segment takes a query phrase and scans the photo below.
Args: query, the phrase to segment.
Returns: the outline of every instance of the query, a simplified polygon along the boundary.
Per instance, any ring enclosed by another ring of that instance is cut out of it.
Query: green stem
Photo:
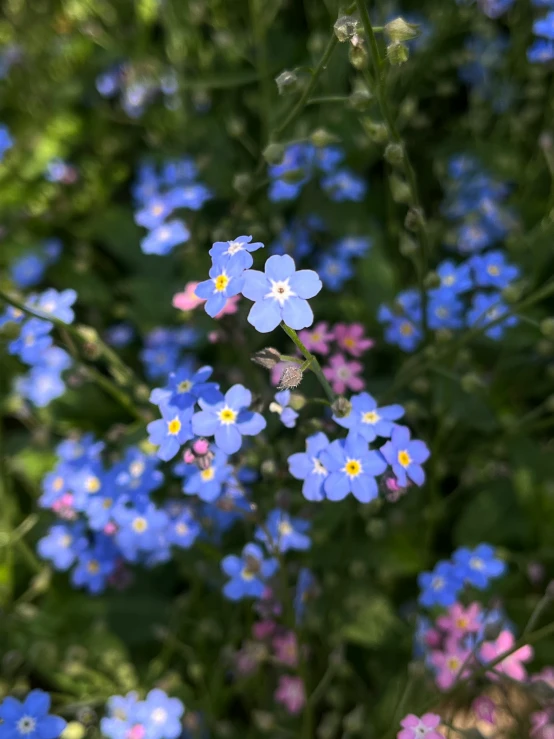
[[[393,116],[390,109],[386,92],[385,79],[382,73],[382,62],[375,34],[376,30],[372,25],[366,5],[365,0],[355,0],[368,41],[375,80],[374,86],[368,72],[363,72],[363,78],[370,94],[374,91],[391,141],[402,146],[404,157],[404,167],[410,194],[410,205],[414,208],[421,210],[421,205],[415,172],[409,156],[404,146]],[[422,320],[424,333],[428,335],[427,318],[427,294],[423,282],[427,270],[427,266],[430,250],[430,245],[426,225],[422,224],[418,233],[420,244],[418,278],[421,293],[422,305]]]
[[[539,619],[548,606],[552,603],[552,599],[548,595],[544,595],[541,599],[537,604],[530,617],[528,622],[523,631],[523,637],[527,634],[532,631],[536,624]]]
[[[335,400],[336,396],[324,374],[316,357],[307,349],[298,336],[297,332],[283,322],[281,322],[280,326],[293,342],[309,363],[309,368],[313,371],[321,385],[327,397],[332,404]]]

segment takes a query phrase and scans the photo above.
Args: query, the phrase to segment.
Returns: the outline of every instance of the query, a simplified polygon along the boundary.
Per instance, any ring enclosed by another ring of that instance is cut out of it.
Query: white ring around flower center
[[[281,281],[276,281],[270,280],[271,284],[271,291],[264,296],[266,298],[272,298],[278,302],[281,308],[290,297],[295,297],[296,295],[292,290],[289,284],[289,278]]]

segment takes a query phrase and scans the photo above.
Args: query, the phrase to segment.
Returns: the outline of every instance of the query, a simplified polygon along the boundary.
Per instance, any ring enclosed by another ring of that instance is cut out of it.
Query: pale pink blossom
[[[295,635],[293,632],[289,632],[282,636],[276,636],[273,640],[273,646],[276,659],[280,662],[291,667],[296,667],[298,663],[298,643]]]
[[[534,739],[554,739],[554,716],[552,712],[547,710],[534,712],[530,717],[532,727],[530,735]]]
[[[146,733],[144,725],[140,724],[136,724],[130,728],[126,733],[126,739],[143,739]]]
[[[77,513],[73,506],[74,495],[70,493],[64,493],[59,499],[52,504],[52,510],[61,518],[65,520],[73,520],[77,518]]]
[[[323,373],[332,385],[333,391],[339,394],[343,394],[348,389],[357,392],[363,390],[365,386],[364,381],[358,375],[363,371],[363,367],[358,361],[347,361],[342,353],[330,357],[329,366],[323,368]]]
[[[108,522],[104,527],[103,531],[106,535],[110,536],[114,534],[117,530],[117,525],[113,522]]]
[[[301,678],[282,675],[279,679],[279,683],[274,695],[275,700],[286,708],[289,713],[293,714],[297,714],[301,711],[305,704],[306,700],[304,685]]]
[[[481,613],[481,609],[479,603],[472,603],[467,609],[458,603],[454,603],[448,610],[447,615],[440,616],[437,620],[437,625],[451,636],[460,638],[467,633],[473,633],[478,632],[481,626],[479,618]]]
[[[254,638],[258,640],[262,641],[269,638],[274,634],[277,627],[276,623],[270,620],[262,620],[254,623],[252,627],[252,633]]]
[[[493,726],[495,723],[495,719],[496,705],[490,697],[486,696],[479,696],[472,702],[472,708],[478,720],[487,722]]]
[[[444,739],[444,735],[436,729],[441,723],[440,715],[431,713],[427,713],[419,717],[413,714],[408,714],[405,718],[401,720],[400,724],[403,728],[397,735],[397,739]]]
[[[348,324],[339,323],[334,326],[334,335],[339,347],[350,354],[355,357],[360,357],[367,350],[374,346],[374,340],[364,337],[364,327],[360,324],[356,323],[348,325]]]
[[[195,457],[191,449],[186,449],[183,455],[183,461],[187,464],[193,464],[195,461]]]
[[[320,322],[313,327],[313,328],[301,331],[298,334],[300,339],[309,351],[324,354],[329,354],[329,343],[334,339],[334,334],[328,330],[328,326],[327,322]]]
[[[426,645],[431,648],[438,648],[442,641],[442,636],[441,632],[433,628],[429,628],[425,633],[423,639]]]
[[[554,690],[554,668],[550,666],[544,667],[541,671],[535,674],[530,678],[532,682],[543,682],[550,686]]]
[[[196,297],[195,290],[199,283],[200,282],[188,282],[183,292],[175,294],[172,301],[173,306],[183,311],[188,311],[193,310],[205,302],[203,299]]]
[[[525,645],[509,655],[502,661],[495,665],[495,671],[506,675],[517,681],[522,681],[526,679],[527,675],[526,669],[522,663],[531,660],[533,656],[533,648],[529,645]],[[515,641],[513,634],[507,630],[503,630],[495,641],[488,641],[483,644],[480,651],[480,656],[484,662],[491,662],[498,658],[499,656],[513,648]],[[489,679],[497,679],[495,674],[492,672],[488,674]]]
[[[430,658],[432,663],[437,669],[437,673],[435,677],[436,684],[443,690],[447,690],[455,683],[457,679],[464,677],[469,673],[469,657],[471,650],[463,648],[455,639],[450,639],[446,642],[444,650],[440,650],[432,652]]]

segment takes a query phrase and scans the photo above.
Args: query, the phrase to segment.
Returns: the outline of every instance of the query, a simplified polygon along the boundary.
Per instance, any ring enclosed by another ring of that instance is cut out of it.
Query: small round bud
[[[274,165],[278,164],[282,162],[284,156],[285,148],[282,144],[276,143],[271,143],[263,150],[262,154],[264,158],[268,164]]]
[[[406,215],[405,220],[405,225],[407,229],[413,232],[419,232],[425,228],[425,217],[422,209],[418,207],[410,207]]]
[[[554,339],[554,318],[550,317],[549,318],[543,319],[540,324],[540,329],[543,334],[550,339]]]
[[[303,377],[302,369],[297,365],[290,365],[285,367],[280,378],[278,386],[278,390],[294,389],[301,384]]]
[[[427,274],[424,279],[424,284],[425,288],[430,289],[435,289],[441,287],[441,280],[439,276],[436,272],[432,271]]]
[[[269,370],[270,370],[281,361],[281,356],[279,351],[271,347],[267,347],[257,352],[251,357],[251,361]]]
[[[306,404],[306,398],[302,395],[298,393],[292,393],[290,397],[289,405],[294,410],[298,411],[302,409]]]
[[[389,179],[393,200],[398,203],[409,203],[411,199],[411,193],[410,188],[406,181],[393,173]]]
[[[385,144],[388,140],[389,137],[387,128],[384,123],[376,122],[368,118],[362,118],[362,124],[366,132],[372,141],[378,144]]]
[[[312,133],[310,137],[311,143],[315,146],[319,148],[325,147],[337,142],[338,138],[323,128],[318,128]]]
[[[275,79],[279,94],[282,95],[297,92],[299,87],[299,79],[297,73],[291,70],[283,70]]]
[[[355,90],[350,96],[348,101],[350,106],[355,110],[360,112],[366,109],[372,100],[372,96],[368,90],[362,89],[360,90]]]
[[[306,171],[300,167],[296,169],[289,170],[281,176],[282,180],[290,184],[295,184],[300,182],[304,179],[306,175]]]
[[[362,70],[367,68],[368,62],[368,55],[367,51],[363,45],[359,44],[353,45],[349,48],[349,60],[353,67],[358,70]]]
[[[387,57],[390,64],[394,66],[398,66],[404,64],[408,60],[409,56],[409,52],[408,47],[404,44],[400,42],[392,42],[387,48]]]
[[[244,135],[245,129],[245,125],[244,120],[236,117],[232,117],[227,121],[226,126],[228,132],[231,137],[238,138]]]
[[[506,301],[510,303],[514,303],[518,301],[521,297],[523,290],[523,285],[516,283],[509,285],[502,290],[502,296]]]
[[[252,187],[252,178],[250,174],[246,173],[238,173],[234,175],[232,184],[234,189],[241,195],[245,195],[251,191]]]
[[[345,15],[338,18],[334,25],[334,31],[337,38],[341,43],[345,42],[352,38],[360,29],[360,22],[354,17]]]
[[[417,251],[418,247],[416,242],[412,238],[406,234],[402,234],[400,239],[399,250],[402,255],[406,257],[410,257],[414,255]]]
[[[352,403],[344,397],[340,396],[332,403],[331,407],[333,414],[338,418],[344,418],[349,416],[352,410]]]
[[[483,388],[484,384],[480,377],[475,373],[471,372],[464,375],[461,379],[461,386],[464,391],[468,393],[473,393]]]
[[[404,161],[404,149],[402,145],[397,143],[389,143],[386,148],[384,152],[384,158],[390,165],[395,166],[401,166]]]
[[[85,736],[86,730],[85,726],[79,722],[75,721],[70,721],[66,726],[61,735],[61,739],[81,739]]]
[[[419,25],[406,22],[403,18],[399,17],[385,24],[384,32],[392,42],[400,42],[410,40],[416,38],[419,34]]]

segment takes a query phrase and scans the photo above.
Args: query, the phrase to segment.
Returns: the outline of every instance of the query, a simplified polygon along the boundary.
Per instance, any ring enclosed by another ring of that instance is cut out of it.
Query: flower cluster
[[[62,252],[62,244],[57,238],[45,239],[36,249],[27,251],[12,263],[10,267],[10,277],[16,286],[21,289],[31,288],[37,286],[41,281],[47,268],[57,262]]]
[[[157,688],[150,691],[144,700],[140,700],[136,692],[131,692],[124,696],[113,696],[107,701],[108,715],[101,719],[100,726],[102,735],[111,739],[176,739],[183,734],[182,718],[186,708],[179,699],[170,697],[162,690]]]
[[[167,255],[179,244],[187,243],[190,233],[184,221],[178,218],[167,219],[180,209],[199,210],[212,197],[209,189],[203,184],[196,182],[197,170],[192,160],[186,157],[182,159],[166,162],[159,174],[153,165],[145,164],[139,168],[137,179],[133,188],[133,193],[137,206],[135,222],[149,231],[148,235],[141,241],[141,249],[146,254]]]
[[[449,259],[442,262],[435,268],[439,286],[427,290],[427,323],[430,330],[451,332],[467,326],[483,328],[485,335],[494,340],[501,339],[506,328],[517,324],[517,317],[511,314],[500,293],[519,277],[521,270],[506,259],[504,252],[497,248],[484,251],[506,237],[516,224],[515,215],[503,203],[508,193],[508,187],[482,172],[473,158],[464,156],[451,158],[449,165],[450,185],[443,211],[453,225],[447,239],[449,248],[469,257],[459,263]],[[422,323],[423,313],[420,292],[410,289],[398,295],[393,308],[382,305],[377,316],[385,326],[385,340],[409,352],[416,349],[422,338]],[[471,293],[469,306],[464,299]]]
[[[187,326],[177,328],[169,328],[159,327],[153,330],[145,337],[144,346],[140,353],[146,375],[151,380],[165,378],[172,372],[176,371],[182,359],[183,350],[189,350],[196,347],[199,335],[194,328]]]
[[[19,309],[8,307],[5,313],[0,318],[0,326],[12,321],[20,326],[19,336],[8,344],[8,353],[18,356],[20,360],[31,367],[28,375],[20,377],[17,382],[17,389],[19,393],[39,407],[44,407],[54,399],[62,395],[66,388],[61,374],[72,365],[72,359],[66,351],[54,345],[51,334],[53,322],[30,316]],[[49,315],[69,325],[74,319],[74,313],[71,307],[77,298],[76,291],[69,289],[59,292],[53,289],[49,289],[40,294],[29,296],[26,303],[27,307],[44,315]]]
[[[151,68],[145,69],[134,66],[129,62],[113,66],[105,71],[96,78],[96,89],[103,98],[113,99],[119,96],[119,101],[122,108],[130,118],[141,118],[146,108],[158,95],[162,95],[167,108],[174,109],[178,102],[177,94],[178,90],[177,76],[172,68],[167,68],[156,73]]]
[[[346,167],[339,168],[344,158],[344,153],[339,147],[333,146],[320,147],[307,143],[298,143],[287,145],[280,163],[269,165],[268,172],[271,182],[268,195],[273,202],[294,200],[298,197],[303,187],[318,174],[321,178],[320,185],[330,198],[336,202],[351,201],[359,202],[365,197],[367,186],[365,180]]]
[[[528,50],[527,53],[528,60],[533,63],[548,63],[554,59],[554,8],[543,17],[536,19],[533,25],[533,33],[537,38]]]

